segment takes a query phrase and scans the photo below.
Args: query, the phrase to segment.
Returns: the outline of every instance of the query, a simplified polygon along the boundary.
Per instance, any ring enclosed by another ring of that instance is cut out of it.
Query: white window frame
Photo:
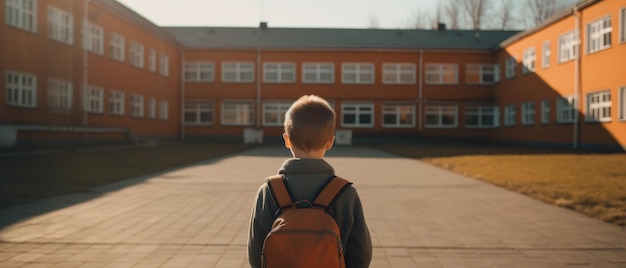
[[[384,103],[382,109],[383,110],[382,115],[381,121],[383,127],[392,128],[408,128],[415,127],[416,123],[416,109],[414,103]],[[389,123],[386,119],[388,116],[393,118],[394,123]],[[402,120],[407,117],[409,117],[409,120]]]
[[[30,32],[35,33],[37,32],[37,0],[5,0],[5,20],[8,25]]]
[[[619,92],[618,94],[619,98],[618,104],[619,106],[619,114],[618,119],[621,121],[626,121],[626,86],[625,86],[618,88]]]
[[[464,110],[465,120],[465,128],[495,128],[499,126],[499,107],[491,105],[467,105]],[[476,123],[470,122],[470,115],[477,118]],[[487,117],[491,117],[491,124],[485,123]]]
[[[284,124],[285,114],[292,104],[292,102],[276,101],[267,101],[263,103],[263,108],[262,121],[264,126],[283,126]]]
[[[375,80],[375,65],[372,63],[342,63],[342,84],[374,84]]]
[[[425,66],[425,83],[431,85],[454,85],[458,84],[458,80],[459,72],[458,64],[442,63],[427,63]],[[453,74],[455,80],[451,81],[446,80]]]
[[[302,65],[302,83],[309,84],[333,84],[335,81],[335,64],[326,62],[303,62]],[[310,76],[316,76],[313,80]]]
[[[89,85],[82,88],[83,95],[83,110],[88,113],[102,114],[104,111],[104,89],[96,86]]]
[[[103,27],[97,24],[87,21],[83,21],[83,48],[92,53],[99,55],[104,55],[104,31]]]
[[[157,70],[157,53],[155,49],[149,49],[148,52],[148,68],[150,72],[156,72]],[[142,67],[143,69],[143,64]],[[143,60],[142,61],[143,63]]]
[[[159,118],[162,120],[168,120],[169,118],[169,104],[168,100],[160,100],[159,105]]]
[[[371,102],[342,102],[341,107],[342,107],[341,122],[342,127],[365,128],[369,128],[374,126],[375,117],[374,108],[374,104]],[[361,116],[369,116],[371,122],[361,122]],[[354,122],[346,122],[346,116],[350,115],[354,116]]]
[[[251,83],[255,81],[255,69],[254,62],[222,62],[222,82],[229,83]]]
[[[125,114],[125,92],[120,90],[110,90],[109,93],[109,114],[112,115],[117,115],[121,116]]]
[[[586,122],[608,122],[612,121],[612,116],[611,112],[612,108],[611,91],[609,90],[602,90],[604,91],[599,91],[587,93],[586,97],[587,103]]]
[[[213,82],[215,75],[215,67],[214,62],[210,61],[188,61],[184,63],[184,75],[183,79],[187,82]]]
[[[416,83],[416,65],[412,63],[383,63],[383,75],[383,84],[415,85]]]
[[[466,64],[466,83],[469,84],[492,85],[499,82],[499,65],[495,64]],[[472,76],[478,77],[478,81],[470,81]],[[492,77],[491,82],[487,78]]]
[[[221,117],[221,124],[227,126],[249,126],[255,124],[255,106],[253,100],[226,100],[222,102]],[[230,121],[228,117],[233,117],[231,118],[235,120]]]
[[[611,17],[612,16],[608,15],[593,21],[587,24],[587,52],[590,54],[604,50],[611,47],[612,32]]]
[[[535,125],[535,117],[536,111],[535,106],[536,106],[534,101],[528,101],[530,102],[526,102],[522,103],[521,108],[522,112],[521,117],[522,122],[520,123],[524,126],[530,126]]]
[[[52,5],[48,5],[48,37],[53,40],[58,41],[62,43],[69,44],[73,44],[73,15],[66,11],[56,7]]]
[[[296,79],[296,64],[293,62],[263,62],[263,83],[295,83]]]
[[[130,94],[129,102],[130,108],[130,116],[136,118],[143,118],[144,116],[145,111],[144,106],[144,96],[142,95],[134,94]]]
[[[458,104],[426,104],[424,110],[424,123],[426,128],[458,128]],[[433,124],[428,122],[428,116],[435,116],[437,122]],[[453,123],[446,123],[445,120],[446,116],[452,117]]]
[[[54,78],[48,78],[47,92],[47,96],[48,106],[50,109],[61,110],[71,110],[73,106],[73,87],[72,82]]]
[[[208,100],[186,100],[184,108],[184,115],[183,119],[185,125],[192,126],[204,126],[213,125],[215,120],[215,106],[213,102]],[[192,116],[194,120],[187,120],[191,118]],[[194,115],[189,117],[188,115]]]
[[[160,55],[159,64],[160,74],[165,77],[168,77],[169,75],[169,56],[164,54],[162,54]]]
[[[542,45],[542,67],[545,69],[550,67],[551,63],[551,43],[549,40],[545,40]]]
[[[115,60],[122,62],[126,61],[125,60],[125,37],[119,34],[114,32],[110,32],[110,38],[109,42],[110,46],[110,57]]]
[[[564,33],[559,36],[559,56],[558,54],[559,63],[563,63],[574,60],[578,57],[579,51],[580,41],[578,32],[575,30],[573,30],[568,32]]]
[[[541,103],[541,123],[545,125],[550,124],[550,100],[548,99],[544,99]]]
[[[574,95],[569,96],[557,97],[557,123],[563,124],[568,123],[575,123],[578,118],[578,114],[577,101]]]
[[[518,107],[514,104],[509,104],[504,107],[504,126],[516,126],[517,108]]]
[[[157,114],[156,99],[155,97],[148,97],[148,118],[151,119],[156,119]]]
[[[507,79],[511,79],[517,76],[517,67],[518,63],[516,57],[512,56],[510,56],[506,58],[505,67],[506,70],[505,75]]]
[[[536,70],[536,50],[535,46],[527,49],[526,48],[523,52],[522,73],[525,74],[534,73]]]
[[[143,44],[133,40],[131,40],[129,46],[129,56],[130,64],[135,67],[143,69],[145,64],[144,59],[145,55],[144,50],[144,46]]]
[[[11,71],[7,71],[5,75],[6,103],[7,105],[15,107],[32,108],[37,108],[37,78],[35,75]]]

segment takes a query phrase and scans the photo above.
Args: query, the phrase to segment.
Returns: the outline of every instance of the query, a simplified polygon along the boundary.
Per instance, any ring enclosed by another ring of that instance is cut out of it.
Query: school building
[[[621,59],[626,59],[626,0],[585,0],[557,14],[540,26],[526,31],[495,31],[451,30],[442,25],[433,30],[274,28],[264,21],[257,27],[159,27],[118,2],[110,0],[5,0],[0,11],[6,17],[0,33],[0,68],[5,78],[0,96],[0,148],[42,141],[92,141],[121,138],[166,139],[237,139],[252,143],[281,137],[284,114],[294,100],[305,94],[314,94],[326,98],[337,111],[337,143],[348,144],[361,138],[414,138],[423,137],[467,139],[540,146],[620,150],[626,147],[626,66]]]

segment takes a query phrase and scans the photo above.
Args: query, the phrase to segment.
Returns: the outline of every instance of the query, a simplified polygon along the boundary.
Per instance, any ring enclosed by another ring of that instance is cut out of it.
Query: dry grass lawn
[[[417,159],[530,196],[543,201],[578,211],[592,217],[626,227],[626,154],[577,153],[566,151],[544,150],[517,148],[477,147],[472,146],[406,145],[385,145],[378,148],[400,155]]]

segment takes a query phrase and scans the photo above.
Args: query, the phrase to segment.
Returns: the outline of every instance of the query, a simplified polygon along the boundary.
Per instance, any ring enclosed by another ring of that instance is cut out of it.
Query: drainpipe
[[[256,127],[258,131],[261,127],[261,81],[262,77],[261,68],[261,49],[257,47],[256,54],[256,76],[257,74],[256,81],[257,82],[256,89],[256,103],[255,107],[256,113]]]
[[[423,130],[422,121],[423,99],[423,49],[419,49],[419,57],[418,78],[418,110],[417,114],[418,120],[418,131],[421,135]]]
[[[580,99],[582,95],[580,84],[580,80],[581,48],[582,42],[580,41],[581,25],[580,18],[578,10],[577,5],[574,4],[573,11],[575,18],[575,35],[577,39],[578,45],[576,49],[576,56],[574,72],[574,79],[575,103],[576,109],[575,120],[573,130],[573,138],[572,149],[576,150],[579,146],[580,118],[579,112],[581,109],[581,101]]]
[[[185,75],[185,63],[186,59],[184,46],[180,48],[181,53],[180,68],[181,68],[180,85],[181,90],[180,91],[180,113],[181,111],[180,120],[180,126],[181,130],[180,134],[180,138],[183,142],[185,139],[185,96],[186,92]]]
[[[86,98],[87,97],[85,93],[88,87],[88,48],[85,44],[85,41],[88,40],[89,35],[88,30],[86,27],[86,23],[88,23],[89,4],[92,0],[85,0],[83,6],[84,10],[83,11],[83,37],[82,41],[83,51],[83,88],[80,93],[82,97],[81,98],[82,103],[81,107],[83,111],[83,126],[87,127],[88,123],[88,114],[85,108]],[[87,139],[87,135],[85,131],[84,139]]]

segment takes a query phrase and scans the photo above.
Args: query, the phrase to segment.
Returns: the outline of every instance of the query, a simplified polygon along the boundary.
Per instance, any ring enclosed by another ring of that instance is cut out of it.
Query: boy
[[[323,187],[325,183],[334,173],[334,169],[323,158],[327,150],[331,149],[334,141],[335,121],[335,112],[324,99],[316,96],[306,95],[298,99],[287,112],[285,118],[283,138],[286,146],[291,152],[294,158],[285,161],[278,173],[283,174],[293,195],[293,200],[312,200]],[[371,238],[364,217],[361,203],[355,188],[349,185],[336,199],[330,206],[328,210],[339,226],[341,234],[341,240],[344,252],[346,267],[369,267],[372,255],[372,247]],[[252,267],[261,267],[261,256],[265,237],[270,231],[278,208],[274,201],[266,182],[259,188],[252,211],[249,231],[248,246],[248,258]]]

